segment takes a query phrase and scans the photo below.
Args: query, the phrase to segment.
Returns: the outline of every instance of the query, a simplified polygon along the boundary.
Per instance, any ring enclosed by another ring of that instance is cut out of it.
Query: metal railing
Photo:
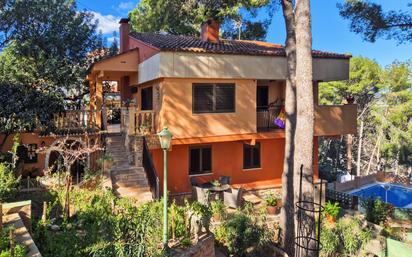
[[[257,110],[257,130],[262,131],[268,130],[279,129],[279,127],[275,125],[274,121],[275,121],[281,110],[282,106],[275,106],[265,109]]]
[[[157,200],[161,198],[160,197],[159,179],[152,160],[147,143],[145,138],[143,136],[143,166],[147,176],[150,188],[152,193],[153,199]]]

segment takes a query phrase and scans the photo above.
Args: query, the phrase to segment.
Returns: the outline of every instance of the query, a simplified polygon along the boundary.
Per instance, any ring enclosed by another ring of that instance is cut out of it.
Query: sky
[[[349,21],[343,19],[339,14],[336,4],[344,0],[311,0],[312,23],[313,43],[313,49],[341,53],[349,53],[355,56],[364,56],[376,60],[380,65],[385,66],[390,64],[395,60],[403,61],[408,60],[412,60],[412,42],[410,42],[399,45],[393,40],[378,39],[375,43],[364,42],[361,36],[349,31]],[[78,8],[85,9],[94,13],[95,17],[99,19],[99,27],[110,43],[113,39],[113,32],[118,30],[118,21],[123,17],[127,17],[129,11],[131,10],[138,4],[139,0],[77,0]],[[280,7],[275,13],[267,35],[266,41],[284,44],[285,38],[285,27]],[[381,4],[384,10],[406,10],[409,0],[372,0],[376,3]],[[260,11],[258,18],[265,18],[268,14],[262,11]]]

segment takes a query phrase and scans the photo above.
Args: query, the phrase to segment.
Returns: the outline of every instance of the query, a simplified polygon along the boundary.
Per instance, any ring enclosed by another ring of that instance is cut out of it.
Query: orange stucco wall
[[[173,129],[174,138],[187,138],[239,134],[256,133],[256,80],[222,80],[200,79],[177,79],[165,78],[160,84],[160,109],[158,123],[158,129],[167,126]],[[231,113],[216,113],[192,114],[192,87],[193,83],[235,83],[235,112]]]
[[[139,63],[140,63],[151,57],[156,54],[160,52],[160,50],[150,46],[144,43],[129,36],[129,49],[139,48]]]
[[[205,182],[217,179],[221,176],[230,176],[234,185],[243,187],[248,189],[253,188],[263,188],[280,186],[283,169],[284,149],[284,139],[269,139],[265,140],[258,140],[261,144],[261,168],[246,170],[243,169],[243,141],[236,141],[205,144],[212,146],[212,174],[207,175],[195,176],[199,182]],[[168,153],[168,189],[173,193],[191,192],[189,172],[189,145],[178,145],[173,147]],[[160,180],[161,182],[163,178],[163,154],[161,149],[152,150],[153,161]],[[318,154],[317,139],[315,139],[314,152],[314,168],[315,174],[317,177],[317,158]]]
[[[56,136],[39,136],[39,133],[34,132],[32,133],[20,133],[21,140],[21,144],[37,144],[37,147],[40,148],[43,141],[46,148],[51,145],[57,140],[62,137]],[[38,153],[38,159],[36,163],[25,163],[23,167],[23,177],[25,173],[37,169],[40,174],[42,173],[45,167],[45,163],[46,155],[45,153]],[[0,152],[5,152],[10,151],[13,144],[13,140],[14,134],[8,136],[6,142]],[[90,159],[91,169],[93,170],[97,169],[97,164],[96,162],[99,157],[99,153],[90,155]],[[3,142],[5,135],[0,133],[0,142]],[[95,136],[90,136],[90,138],[98,138],[98,136],[94,137]]]

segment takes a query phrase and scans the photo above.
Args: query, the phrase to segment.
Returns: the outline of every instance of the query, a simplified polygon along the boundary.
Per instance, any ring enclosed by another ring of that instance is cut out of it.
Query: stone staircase
[[[119,133],[113,133],[108,135],[107,142],[107,151],[113,158],[113,165],[110,173],[112,182],[113,189],[116,195],[120,197],[126,197],[134,199],[139,203],[143,203],[153,200],[152,196],[144,168],[141,163],[134,163],[129,159],[129,155],[125,146],[124,137]]]

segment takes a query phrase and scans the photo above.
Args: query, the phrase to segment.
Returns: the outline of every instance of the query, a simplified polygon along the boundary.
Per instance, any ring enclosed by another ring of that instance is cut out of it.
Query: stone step
[[[120,182],[131,182],[142,183],[146,183],[146,176],[143,174],[121,174],[117,175],[113,175],[113,180],[114,178],[115,182],[119,181]]]
[[[132,173],[141,174],[145,174],[145,171],[143,167],[137,167],[129,165],[129,166],[120,167],[120,166],[115,167],[115,166],[112,167],[111,172],[113,174],[134,174]]]

